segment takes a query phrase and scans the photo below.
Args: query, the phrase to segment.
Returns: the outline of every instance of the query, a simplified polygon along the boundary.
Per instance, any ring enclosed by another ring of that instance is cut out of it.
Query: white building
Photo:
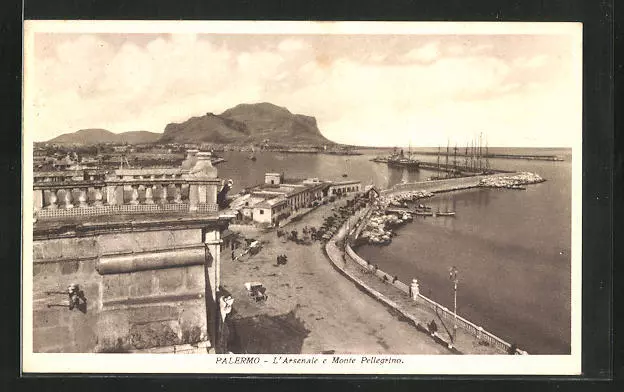
[[[343,195],[351,193],[360,192],[361,188],[361,182],[352,180],[350,181],[346,181],[334,182],[329,185],[328,192],[329,196],[336,195]]]

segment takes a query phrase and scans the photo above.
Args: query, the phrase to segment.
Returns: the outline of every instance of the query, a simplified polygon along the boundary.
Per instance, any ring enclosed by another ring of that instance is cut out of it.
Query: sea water
[[[497,169],[536,172],[548,181],[528,186],[526,190],[476,189],[440,194],[424,203],[435,209],[456,211],[456,217],[415,217],[414,221],[396,230],[397,235],[389,246],[362,246],[356,251],[365,259],[406,283],[417,277],[422,293],[453,310],[453,285],[449,278],[449,269],[452,265],[458,269],[457,309],[459,314],[504,339],[533,354],[565,354],[570,352],[571,261],[571,150],[501,149],[495,153],[555,154],[565,158],[563,162],[536,161],[509,159],[490,159],[490,166]],[[259,152],[256,161],[249,160],[246,153],[230,152],[223,154],[227,161],[219,166],[219,177],[234,179],[234,191],[263,182],[265,172],[284,172],[286,177],[301,179],[311,177],[336,180],[360,180],[363,186],[370,184],[383,188],[405,181],[422,181],[436,173],[425,170],[415,171],[393,168],[369,160],[380,151],[365,151],[361,156],[345,156]],[[435,162],[436,156],[416,155],[418,159]]]

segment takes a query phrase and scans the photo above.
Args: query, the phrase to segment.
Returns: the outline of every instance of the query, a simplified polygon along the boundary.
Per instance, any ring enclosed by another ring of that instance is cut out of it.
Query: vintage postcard
[[[578,23],[243,22],[47,21],[25,21],[23,151],[23,372],[106,373],[479,374],[581,374],[581,264],[582,25]]]

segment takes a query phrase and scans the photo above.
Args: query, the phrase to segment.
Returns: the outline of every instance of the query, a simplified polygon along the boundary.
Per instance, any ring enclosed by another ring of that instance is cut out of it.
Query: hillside
[[[121,143],[136,144],[142,144],[156,142],[161,136],[161,134],[145,131],[134,131],[121,133],[117,134],[104,129],[99,129],[85,129],[74,132],[61,135],[48,141],[50,143],[75,144]]]
[[[172,123],[167,125],[163,135],[159,141],[163,143],[176,142],[180,143],[191,142],[230,143],[260,143],[267,139],[271,142],[283,144],[334,144],[320,133],[315,118],[303,115],[291,113],[288,109],[268,103],[260,103],[256,104],[241,104],[225,111],[219,115],[210,113],[200,117],[194,117],[182,123]]]

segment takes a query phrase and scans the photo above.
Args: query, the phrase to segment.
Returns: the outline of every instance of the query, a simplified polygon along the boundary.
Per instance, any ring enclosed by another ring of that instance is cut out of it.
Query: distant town
[[[256,151],[270,151],[274,152],[341,155],[359,155],[355,147],[338,145],[305,145],[297,146],[283,145],[266,142],[258,145],[248,144],[242,145],[205,143],[135,144],[99,143],[101,144],[57,143],[43,142],[35,143],[33,161],[34,171],[69,170],[76,170],[119,167],[121,165],[136,167],[160,167],[177,166],[184,160],[186,150],[192,149],[213,152],[213,165],[224,161],[217,153],[232,151],[248,152],[252,160]]]

